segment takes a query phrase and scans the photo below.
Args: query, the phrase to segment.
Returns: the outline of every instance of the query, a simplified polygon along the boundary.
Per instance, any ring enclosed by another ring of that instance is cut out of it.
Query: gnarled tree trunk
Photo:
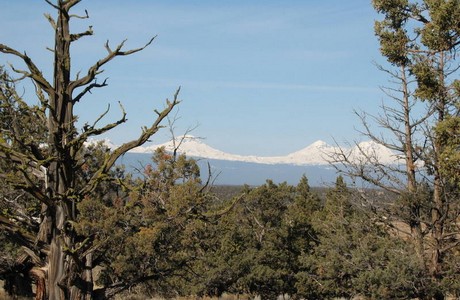
[[[86,75],[72,80],[70,48],[72,43],[85,36],[93,35],[91,27],[86,31],[79,33],[71,33],[69,28],[70,20],[75,17],[82,19],[88,18],[88,14],[81,16],[70,14],[70,10],[82,0],[60,0],[55,2],[44,0],[57,11],[57,20],[53,19],[50,15],[45,15],[55,31],[54,62],[54,71],[52,84],[46,80],[39,69],[27,55],[0,43],[0,53],[14,55],[27,65],[28,71],[13,69],[34,82],[42,109],[46,112],[48,140],[46,149],[39,148],[40,142],[33,146],[34,154],[25,153],[0,140],[0,154],[10,159],[12,163],[37,169],[44,182],[44,188],[35,184],[27,172],[23,172],[22,182],[15,185],[28,192],[42,203],[42,217],[41,224],[34,243],[28,241],[29,251],[37,260],[29,273],[36,283],[37,287],[36,299],[84,299],[88,300],[94,298],[92,270],[95,266],[89,246],[93,237],[77,235],[73,225],[78,219],[77,205],[80,200],[89,195],[99,186],[119,157],[128,151],[143,144],[161,128],[160,124],[179,102],[178,98],[178,89],[172,101],[166,101],[166,107],[161,111],[155,111],[157,115],[150,127],[145,127],[138,138],[124,144],[106,155],[91,178],[80,186],[76,186],[77,173],[81,167],[79,153],[88,137],[100,135],[127,121],[124,109],[122,119],[99,128],[94,127],[98,124],[83,126],[82,133],[78,133],[75,127],[76,117],[73,111],[74,105],[93,89],[107,86],[105,79],[102,83],[97,83],[96,76],[102,72],[101,67],[116,57],[129,55],[141,51],[151,44],[154,38],[150,39],[143,47],[123,51],[124,41],[113,50],[106,42],[107,55],[90,67]],[[14,227],[13,223],[7,222],[5,226]],[[78,94],[72,94],[79,88]]]

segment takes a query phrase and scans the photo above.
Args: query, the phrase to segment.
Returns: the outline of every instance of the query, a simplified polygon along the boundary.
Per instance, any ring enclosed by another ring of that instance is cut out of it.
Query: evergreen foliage
[[[298,281],[297,285],[300,295],[309,299],[324,299],[338,297],[350,299],[356,296],[363,296],[367,299],[404,299],[415,297],[424,286],[425,282],[422,271],[414,258],[413,248],[408,243],[401,239],[390,235],[387,228],[370,217],[368,212],[356,206],[357,202],[344,184],[342,177],[338,177],[335,188],[328,192],[324,208],[316,213],[312,221],[313,227],[318,236],[318,244],[311,253],[304,253],[300,259],[304,270],[297,274]]]

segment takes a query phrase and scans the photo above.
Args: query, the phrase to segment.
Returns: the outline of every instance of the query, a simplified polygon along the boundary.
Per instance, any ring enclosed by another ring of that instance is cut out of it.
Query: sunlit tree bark
[[[46,288],[36,295],[36,299],[93,299],[93,290],[91,237],[78,236],[72,226],[79,213],[76,204],[96,189],[100,183],[107,179],[107,174],[118,158],[129,150],[141,145],[160,129],[160,123],[178,103],[178,90],[171,102],[167,101],[165,108],[160,111],[156,111],[157,115],[150,126],[144,128],[138,139],[126,143],[105,156],[94,175],[81,187],[76,187],[76,174],[83,164],[78,154],[89,137],[100,135],[127,121],[125,111],[120,120],[100,127],[96,127],[103,115],[92,125],[85,125],[80,134],[75,126],[76,120],[73,109],[91,90],[107,86],[106,80],[97,82],[96,77],[103,72],[102,67],[117,57],[131,55],[144,49],[152,43],[153,38],[140,48],[124,51],[124,41],[112,49],[108,41],[105,45],[107,54],[88,69],[86,75],[71,79],[71,59],[70,50],[71,44],[83,37],[93,35],[92,28],[80,33],[70,33],[70,23],[73,18],[88,18],[88,14],[81,16],[71,14],[71,10],[82,0],[60,0],[55,2],[44,0],[56,10],[56,19],[50,15],[46,16],[55,31],[54,60],[54,71],[52,80],[48,81],[43,75],[38,67],[27,54],[16,50],[6,45],[0,44],[0,53],[14,56],[22,61],[26,66],[24,70],[13,68],[13,70],[34,83],[41,106],[47,117],[46,127],[47,135],[46,147],[40,147],[39,143],[44,141],[29,141],[28,147],[35,151],[24,152],[2,139],[0,147],[1,156],[13,164],[24,170],[19,178],[15,178],[15,185],[32,194],[34,198],[42,203],[42,217],[39,232],[33,245],[29,245],[28,250],[34,258],[40,258],[35,263],[34,274],[38,282],[45,282]],[[46,185],[36,185],[28,169],[40,170]],[[8,230],[14,230],[9,224],[1,224]]]

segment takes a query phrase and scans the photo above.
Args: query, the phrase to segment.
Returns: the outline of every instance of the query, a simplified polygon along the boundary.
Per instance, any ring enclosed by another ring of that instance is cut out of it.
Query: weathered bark
[[[76,118],[73,111],[74,105],[93,89],[106,86],[106,80],[99,84],[95,80],[97,75],[103,72],[100,68],[116,57],[129,55],[141,51],[151,44],[154,38],[151,39],[142,47],[123,52],[124,41],[113,49],[106,43],[107,55],[89,68],[85,76],[71,80],[71,64],[70,47],[72,43],[84,36],[92,35],[92,28],[82,33],[72,34],[68,28],[72,17],[85,18],[68,13],[77,4],[82,0],[59,0],[56,5],[49,0],[44,0],[57,11],[57,20],[53,19],[50,15],[46,16],[55,31],[54,62],[53,85],[44,78],[39,69],[27,55],[0,43],[0,53],[16,56],[26,64],[28,71],[13,69],[24,77],[32,79],[37,88],[37,94],[48,117],[47,124],[48,139],[46,152],[35,156],[25,155],[6,144],[0,144],[0,154],[14,163],[30,166],[43,166],[46,170],[43,179],[46,184],[42,190],[31,181],[27,172],[23,172],[25,182],[17,185],[29,192],[42,203],[42,216],[40,228],[37,234],[35,243],[41,247],[39,251],[39,260],[29,274],[35,280],[38,292],[35,299],[48,299],[52,300],[65,299],[83,299],[88,300],[94,298],[92,271],[94,264],[91,252],[81,251],[76,244],[93,237],[82,237],[77,235],[72,225],[78,218],[77,203],[84,197],[90,195],[101,183],[119,157],[128,151],[144,143],[161,128],[160,124],[179,102],[177,98],[179,89],[162,111],[157,111],[157,116],[150,127],[145,127],[139,138],[124,144],[105,157],[91,179],[83,186],[76,187],[76,174],[80,167],[78,154],[88,137],[100,135],[125,122],[125,112],[120,120],[100,128],[95,128],[96,123],[92,126],[85,126],[82,133],[78,134],[75,125]],[[74,97],[73,93],[78,87],[81,91]],[[4,226],[13,226],[6,221]]]
[[[410,199],[409,206],[410,215],[409,218],[409,224],[414,242],[415,242],[417,256],[424,268],[425,266],[424,239],[421,222],[421,216],[420,212],[421,210],[419,198],[417,195],[416,166],[414,151],[413,138],[412,133],[414,129],[414,125],[411,119],[411,108],[409,100],[410,96],[408,87],[409,83],[406,75],[407,69],[404,64],[400,66],[401,74],[402,96],[402,105],[404,125],[404,142],[403,149],[405,150],[404,155],[406,170],[407,191]]]
[[[433,279],[437,281],[442,271],[441,263],[442,263],[444,232],[445,223],[450,203],[445,197],[444,192],[443,178],[440,170],[441,168],[439,159],[439,155],[442,151],[445,142],[438,137],[434,135],[432,164],[434,180],[433,181],[433,205],[431,215],[433,246],[431,250],[431,264],[430,268]],[[441,92],[436,101],[435,105],[437,116],[436,122],[438,123],[444,120],[446,112],[447,95]],[[445,87],[444,53],[442,51],[438,57],[438,73],[440,86]]]
[[[48,123],[48,131],[50,135],[49,144],[57,157],[49,166],[48,173],[51,192],[50,198],[54,200],[53,206],[49,207],[52,227],[51,232],[48,278],[49,299],[69,299],[69,278],[74,276],[69,268],[72,260],[63,250],[67,247],[72,248],[74,242],[71,231],[64,230],[65,224],[74,221],[75,211],[66,195],[74,189],[75,182],[73,174],[74,157],[72,157],[71,149],[68,145],[75,134],[73,115],[73,105],[69,88],[71,67],[70,48],[69,15],[64,6],[60,3],[55,31],[54,68],[54,90],[50,97],[50,111]]]
[[[46,282],[46,274],[44,270],[40,268],[33,268],[33,269],[29,271],[29,273],[30,277],[34,280],[36,288],[35,293],[35,300],[38,300],[47,299]]]

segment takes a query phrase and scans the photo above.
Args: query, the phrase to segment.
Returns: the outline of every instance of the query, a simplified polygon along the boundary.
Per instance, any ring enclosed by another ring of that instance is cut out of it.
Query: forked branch
[[[110,105],[108,108],[104,113],[100,115],[98,119],[91,125],[86,124],[83,128],[84,128],[84,132],[71,142],[71,144],[79,145],[76,147],[80,148],[87,139],[91,136],[95,136],[100,135],[116,127],[121,124],[125,123],[127,121],[126,117],[126,113],[121,103],[119,103],[122,111],[122,117],[117,121],[100,128],[96,128],[97,123],[109,112],[110,108]]]
[[[81,87],[87,85],[94,80],[97,75],[103,72],[100,68],[113,59],[118,56],[125,56],[133,54],[137,52],[141,51],[150,45],[156,37],[155,35],[142,47],[126,51],[122,51],[122,49],[126,40],[122,41],[114,50],[111,49],[107,40],[105,47],[108,53],[106,57],[103,58],[98,61],[91,67],[89,69],[86,76],[71,82],[70,87],[71,92],[76,88]],[[80,100],[80,96],[77,101]]]
[[[94,82],[86,86],[83,91],[78,94],[73,100],[74,103],[79,102],[82,97],[89,92],[90,93],[93,88],[101,88],[107,86],[107,79],[105,79],[101,84],[97,83],[97,81]]]
[[[23,54],[14,49],[7,46],[8,45],[0,44],[0,52],[7,54],[10,54],[19,58],[24,61],[28,68],[30,72],[21,71],[18,73],[22,73],[26,77],[30,78],[41,88],[49,95],[52,95],[53,89],[52,85],[45,79],[41,72],[32,60],[28,57],[26,53]]]
[[[49,14],[44,14],[45,17],[49,22],[54,30],[56,30],[57,27],[56,22],[53,17]]]
[[[84,32],[76,34],[72,34],[71,33],[70,38],[72,42],[75,41],[84,36],[88,36],[93,35],[93,33],[92,26],[89,26],[88,30],[87,30]]]
[[[98,170],[93,176],[85,187],[81,190],[80,194],[83,196],[91,192],[98,186],[99,182],[103,181],[107,173],[108,173],[119,157],[126,153],[130,150],[140,146],[147,142],[149,138],[155,134],[158,130],[162,128],[161,123],[180,102],[178,99],[178,97],[180,90],[180,86],[174,95],[173,101],[166,100],[167,106],[160,113],[159,111],[157,117],[150,127],[144,127],[142,132],[138,139],[128,142],[122,145],[113,151],[110,155],[106,157],[103,163]]]

